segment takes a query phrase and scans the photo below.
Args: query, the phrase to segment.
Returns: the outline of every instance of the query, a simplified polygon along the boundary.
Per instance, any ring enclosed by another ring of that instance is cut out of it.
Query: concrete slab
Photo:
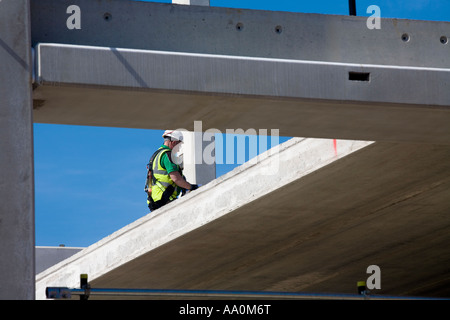
[[[314,68],[302,75],[276,79],[279,69],[262,78],[259,73],[272,70],[262,63],[251,69],[252,80],[237,73],[231,78],[215,76],[216,91],[199,87],[187,93],[169,86],[170,92],[162,91],[143,92],[136,84],[141,84],[154,74],[162,75],[160,68],[170,67],[172,63],[160,63],[150,71],[139,57],[135,61],[117,50],[110,58],[115,59],[116,73],[108,73],[108,68],[89,67],[89,73],[113,78],[120,74],[119,89],[110,87],[96,88],[80,86],[53,78],[47,79],[51,82],[34,90],[35,122],[160,129],[174,126],[191,130],[195,120],[203,121],[205,128],[216,128],[222,131],[228,128],[279,128],[281,135],[288,136],[400,142],[450,143],[449,120],[448,78],[428,73],[432,69],[448,70],[438,74],[449,74],[448,46],[439,40],[449,33],[450,22],[381,19],[382,29],[376,30],[367,29],[367,17],[328,15],[179,5],[120,0],[96,1],[74,0],[69,3],[78,6],[83,13],[81,30],[72,30],[65,27],[69,15],[64,14],[69,4],[65,1],[42,0],[32,2],[32,44],[49,43],[203,55],[242,57],[264,59],[358,65],[357,72],[368,73],[361,65],[405,67],[402,72],[372,74],[371,81],[348,81],[349,73],[328,73]],[[65,54],[58,64],[81,71],[89,59],[82,61]],[[189,79],[179,79],[185,85],[198,84],[191,79],[200,74],[185,60],[183,72],[192,71]],[[301,85],[290,92],[307,94],[298,96],[274,94],[294,87],[297,82]],[[164,121],[163,110],[172,109],[179,117]],[[272,91],[249,92],[242,83],[261,89],[263,84]],[[239,89],[217,95],[220,84]],[[424,69],[418,75],[405,75],[403,71],[409,68]],[[104,82],[96,82],[98,86],[115,84]],[[171,70],[176,76],[171,80],[177,80],[179,72]],[[79,71],[64,75],[80,75]],[[134,85],[125,88],[124,82],[129,83]],[[209,81],[199,81],[204,87]],[[336,93],[342,95],[335,101]]]
[[[213,7],[214,6],[191,6],[127,0],[72,0],[68,1],[52,0],[31,1],[32,35],[32,45],[39,43],[54,43],[149,50],[286,59],[366,64],[444,68],[450,68],[450,62],[448,58],[449,46],[440,42],[440,38],[449,35],[450,22],[438,21],[425,21],[389,18],[381,18],[381,29],[368,29],[367,24],[367,16],[358,16],[319,14]],[[66,27],[67,21],[72,15],[65,12],[70,5],[79,6],[81,13],[80,29],[70,29]],[[404,41],[404,35],[408,35],[409,41]]]
[[[450,77],[450,68],[434,68],[412,67],[302,60],[265,58],[223,55],[200,54],[87,46],[40,43],[36,45],[36,85],[99,87],[120,88],[128,90],[147,89],[188,93],[283,98],[296,98],[375,103],[391,103],[417,105],[450,106],[450,93],[446,90]],[[421,85],[424,79],[428,80],[428,86]]]
[[[448,267],[450,260],[450,189],[450,147],[380,143],[376,142],[345,157],[288,183],[285,178],[297,174],[305,157],[300,151],[283,172],[281,181],[272,180],[273,184],[284,184],[280,188],[245,202],[246,204],[179,237],[101,276],[92,279],[92,287],[178,289],[253,290],[329,293],[357,293],[355,282],[368,279],[367,268],[372,264],[380,267],[381,290],[371,290],[376,294],[407,296],[450,297],[450,275]],[[261,177],[243,178],[236,177],[236,185],[244,185],[250,190],[255,184],[271,185]],[[221,201],[232,203],[237,194],[224,188]],[[214,204],[193,213],[190,219],[202,215],[203,210],[215,209]]]
[[[193,232],[196,241],[183,243],[194,249],[199,236],[202,243],[213,245],[221,244],[226,248],[230,245],[243,248],[248,245],[241,242],[241,237],[254,238],[255,232],[259,234],[262,230],[242,233],[246,228],[245,224],[233,224],[239,242],[233,242],[225,233],[216,238],[220,233],[209,233],[207,225],[230,221],[226,217],[235,217],[237,212],[243,208],[255,205],[262,199],[280,188],[372,143],[370,142],[341,140],[337,142],[338,153],[336,155],[332,139],[307,139],[293,138],[287,142],[271,149],[265,153],[171,204],[144,217],[62,262],[37,275],[37,299],[45,298],[45,287],[50,286],[62,286],[75,287],[79,286],[79,274],[87,273],[91,282],[104,276],[109,277],[122,267],[139,260],[157,249],[155,257],[159,256],[158,249],[175,242]],[[140,268],[153,280],[170,278],[171,269],[182,264],[185,258],[189,259],[192,249],[186,249],[187,256],[180,255],[177,259],[180,264],[165,267],[168,274],[155,276],[153,268],[147,268],[145,262]],[[196,252],[204,258],[197,263],[208,261],[216,265],[215,256],[228,251],[221,252],[209,251],[207,244],[204,251]],[[123,279],[128,278],[122,285],[134,286],[137,282],[128,277],[132,275],[126,271],[112,276]],[[261,227],[278,219],[275,213],[273,218],[258,220]],[[183,279],[177,280],[188,281],[191,277],[187,269]],[[178,245],[171,250],[176,250],[178,255],[183,248]],[[278,232],[260,241],[265,241],[273,236],[282,237]],[[229,264],[236,260],[231,255],[225,254],[229,259]],[[247,250],[253,250],[254,246],[249,246]],[[144,281],[140,285],[151,284]],[[205,231],[204,237],[199,235]]]
[[[35,122],[159,129],[169,127],[193,130],[194,121],[202,121],[204,129],[213,128],[223,131],[229,128],[279,128],[282,136],[349,139],[358,140],[450,144],[450,95],[446,89],[450,76],[450,69],[342,63],[315,61],[183,53],[55,44],[39,44],[36,48],[36,87],[33,94]],[[359,75],[367,75],[367,81],[353,80],[350,75],[355,72]],[[169,118],[164,115],[168,109],[175,115]]]
[[[449,147],[436,145],[347,142],[347,151],[342,149],[341,141],[337,143],[338,154],[351,153],[340,160],[332,161],[334,155],[314,151],[331,149],[331,140],[291,140],[283,146],[280,178],[262,177],[266,164],[261,163],[253,167],[246,165],[211,183],[198,193],[190,196],[152,216],[147,216],[88,249],[66,263],[38,276],[37,289],[41,298],[45,286],[78,286],[79,273],[89,273],[91,285],[98,288],[124,288],[218,290],[255,290],[321,293],[356,293],[356,282],[368,280],[367,267],[375,264],[381,268],[381,289],[372,291],[377,294],[407,296],[450,297],[450,274],[447,267],[450,259],[450,205],[449,196],[450,180]],[[314,159],[313,167],[308,167],[309,160]],[[273,191],[267,186],[277,186]]]

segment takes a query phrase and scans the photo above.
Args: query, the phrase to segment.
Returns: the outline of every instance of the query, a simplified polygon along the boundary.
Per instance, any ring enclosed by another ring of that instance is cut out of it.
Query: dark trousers
[[[171,202],[170,197],[173,193],[175,189],[171,184],[163,193],[162,197],[160,200],[156,201],[155,202],[151,196],[148,197],[149,204],[149,208],[152,212],[153,211],[161,207],[170,202]]]
[[[154,211],[160,208],[170,202],[172,201],[170,200],[168,200],[162,199],[155,202],[151,197],[148,198],[149,202],[148,206],[150,210],[150,211]]]

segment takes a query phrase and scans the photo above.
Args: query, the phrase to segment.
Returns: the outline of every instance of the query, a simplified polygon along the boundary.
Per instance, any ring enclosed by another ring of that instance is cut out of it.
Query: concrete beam
[[[376,265],[381,268],[381,290],[371,290],[375,294],[399,296],[449,297],[450,279],[447,266],[450,255],[450,203],[448,199],[450,181],[449,146],[338,141],[334,150],[333,140],[294,139],[280,146],[278,175],[273,176],[270,164],[274,154],[254,165],[247,163],[158,212],[147,216],[120,230],[39,276],[36,296],[44,297],[45,286],[58,286],[79,287],[79,273],[88,273],[93,288],[123,288],[207,290],[241,290],[352,294],[356,293],[356,282],[369,278],[367,266]],[[337,161],[332,160],[345,155]]]
[[[281,128],[280,135],[387,141],[405,141],[450,144],[450,93],[447,89],[450,78],[450,68],[413,67],[250,57],[154,51],[56,44],[37,44],[36,52],[35,122],[115,126],[158,129],[177,127],[193,130],[194,121],[201,120],[204,128],[216,128],[223,131],[230,125],[242,128]],[[164,123],[164,110],[172,110],[171,123]]]
[[[194,120],[203,121],[204,128],[216,128],[222,131],[228,128],[279,128],[281,135],[288,136],[450,144],[449,122],[448,75],[450,66],[448,42],[442,40],[450,31],[450,23],[445,22],[381,19],[382,29],[368,29],[366,17],[309,14],[177,5],[120,0],[100,1],[77,0],[71,1],[40,0],[32,2],[32,43],[54,43],[109,48],[128,48],[133,50],[111,49],[107,58],[115,69],[116,74],[96,65],[81,77],[83,66],[106,56],[99,52],[85,60],[72,55],[57,60],[53,74],[46,74],[34,92],[35,122],[161,129],[173,126],[193,130]],[[75,4],[80,11],[79,29],[66,27],[68,19],[72,19],[66,8]],[[152,54],[160,64],[146,65],[136,49]],[[172,109],[178,116],[165,123],[163,110]],[[165,83],[151,82],[155,75],[163,76]],[[62,48],[55,51],[67,54],[71,50]]]
[[[339,153],[335,153],[332,140],[322,139],[300,139],[294,138],[265,152],[252,162],[248,162],[182,198],[142,218],[58,264],[39,274],[37,278],[36,293],[38,299],[45,299],[45,287],[52,286],[78,287],[80,273],[87,273],[91,282],[122,266],[169,243],[173,240],[180,239],[199,228],[226,216],[233,216],[233,212],[239,208],[264,198],[272,192],[276,193],[278,189],[360,149],[371,144],[371,142],[353,141],[338,141]],[[206,253],[203,257],[207,260],[210,259]],[[239,246],[246,246],[241,243],[234,243]],[[178,261],[182,264],[182,255]],[[303,161],[297,161],[300,156]],[[204,242],[209,243],[205,237]]]
[[[0,4],[0,135],[0,199],[1,206],[0,213],[0,272],[2,279],[0,290],[0,299],[17,300],[34,299],[35,286],[34,229],[34,175],[33,160],[32,79],[30,15],[29,0],[2,0]]]
[[[441,37],[450,35],[450,22],[424,21],[381,18],[381,29],[367,29],[367,17],[312,14],[224,8],[205,6],[189,6],[125,0],[40,0],[31,2],[32,18],[32,43],[54,43],[136,49],[256,57],[364,64],[443,68],[450,68],[448,56],[450,48],[448,44],[441,43]],[[79,6],[81,14],[80,29],[68,29],[66,24],[71,15],[66,9],[71,5]],[[408,35],[408,41],[404,41],[404,35]]]
[[[38,44],[36,48],[36,85],[99,87],[121,88],[129,90],[144,89],[179,92],[257,97],[327,100],[346,102],[404,104],[418,107],[423,106],[450,107],[450,92],[447,88],[450,81],[450,68],[432,68],[340,63],[318,61],[254,58],[242,56],[230,56],[168,52],[53,44]]]

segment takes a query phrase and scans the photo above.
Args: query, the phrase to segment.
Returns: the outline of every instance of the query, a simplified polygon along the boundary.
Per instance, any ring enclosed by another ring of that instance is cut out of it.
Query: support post
[[[353,16],[356,16],[357,15],[356,10],[356,0],[349,0],[349,14]]]
[[[33,300],[35,296],[35,267],[34,194],[33,141],[32,96],[32,75],[30,9],[29,0],[0,0],[0,7],[0,181],[0,273],[2,277],[0,288],[0,299],[15,300]]]
[[[205,185],[216,178],[215,144],[214,135],[210,133],[194,132],[187,131],[183,132],[184,140],[181,151],[183,159],[183,172],[187,181],[194,184]]]

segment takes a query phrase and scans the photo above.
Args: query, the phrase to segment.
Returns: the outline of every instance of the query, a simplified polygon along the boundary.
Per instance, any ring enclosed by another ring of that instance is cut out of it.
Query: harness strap
[[[155,158],[160,151],[160,149],[159,149],[155,151],[151,157],[148,164],[147,165],[147,177],[146,182],[144,187],[144,191],[147,193],[149,185],[149,173],[152,172],[153,172],[152,165],[153,167],[153,162]],[[152,181],[154,181],[154,176],[152,173]]]

